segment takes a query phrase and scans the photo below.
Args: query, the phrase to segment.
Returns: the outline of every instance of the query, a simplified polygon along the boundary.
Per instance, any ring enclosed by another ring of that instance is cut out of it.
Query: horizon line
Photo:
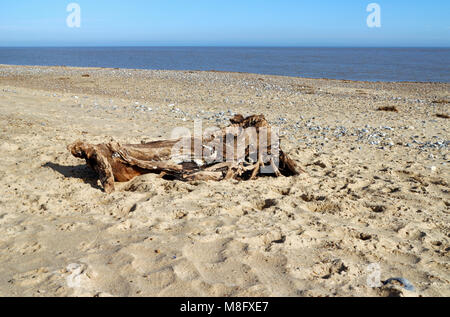
[[[446,49],[450,48],[450,46],[401,46],[364,46],[338,45],[334,46],[318,45],[259,45],[29,45],[7,46],[0,45],[0,48],[153,48],[163,47],[167,48],[169,47],[180,48],[178,47],[194,48],[198,47],[199,48],[427,48]]]

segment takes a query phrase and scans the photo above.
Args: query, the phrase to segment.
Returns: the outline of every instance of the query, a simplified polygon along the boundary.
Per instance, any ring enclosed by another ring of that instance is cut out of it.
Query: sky
[[[121,0],[0,0],[0,46],[205,46],[344,46],[373,47],[450,47],[450,0],[308,0]],[[367,17],[372,13],[365,10],[370,3],[377,3],[380,7],[381,27],[368,28]],[[74,2],[80,5],[80,27],[68,27],[66,20],[71,12],[67,12],[67,5]]]

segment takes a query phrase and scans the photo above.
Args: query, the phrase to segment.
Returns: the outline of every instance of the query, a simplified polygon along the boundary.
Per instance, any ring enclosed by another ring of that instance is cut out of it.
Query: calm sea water
[[[317,78],[325,78],[372,81],[419,81],[450,82],[450,48],[247,48],[225,47],[103,47],[101,48],[0,48],[0,64],[31,65],[51,65],[84,66],[121,68],[178,70],[216,70]]]

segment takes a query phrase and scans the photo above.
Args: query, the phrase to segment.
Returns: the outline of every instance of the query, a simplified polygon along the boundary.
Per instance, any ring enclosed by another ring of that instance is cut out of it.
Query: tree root
[[[156,173],[162,177],[186,181],[197,180],[212,180],[217,181],[231,179],[253,180],[262,175],[285,176],[299,175],[303,170],[280,149],[279,138],[275,139],[277,144],[272,144],[272,130],[263,115],[255,115],[245,118],[241,115],[237,115],[231,119],[231,125],[215,134],[200,141],[203,147],[211,148],[211,144],[218,150],[213,154],[222,154],[221,158],[227,158],[227,153],[234,153],[231,161],[215,161],[209,162],[208,158],[194,156],[193,145],[198,140],[190,139],[164,140],[140,144],[128,144],[122,145],[116,142],[95,145],[79,141],[68,146],[68,150],[77,158],[85,159],[88,165],[97,172],[105,192],[110,193],[114,191],[114,182],[126,182],[139,175],[150,173]],[[234,128],[237,132],[234,138],[235,142],[240,137],[245,138],[244,150],[240,156],[236,153],[236,145],[225,142],[231,131],[226,128]],[[187,156],[174,155],[173,149],[183,141],[192,147]],[[267,132],[267,140],[266,149],[261,151],[259,140]],[[251,139],[246,133],[249,127],[254,129],[256,138]],[[251,162],[256,148],[258,160]],[[223,153],[217,153],[221,148]],[[264,167],[265,173],[261,172]],[[184,157],[180,161],[179,157]]]

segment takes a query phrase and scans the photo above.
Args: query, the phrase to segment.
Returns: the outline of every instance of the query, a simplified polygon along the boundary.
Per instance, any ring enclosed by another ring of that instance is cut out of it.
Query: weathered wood
[[[139,175],[150,173],[156,173],[164,177],[181,180],[212,180],[219,181],[225,179],[254,179],[261,174],[261,168],[272,168],[264,175],[285,176],[297,175],[304,171],[280,149],[278,137],[276,144],[272,144],[272,130],[263,115],[255,115],[245,118],[241,115],[236,115],[231,120],[231,125],[202,140],[193,138],[157,141],[139,144],[126,144],[122,145],[116,142],[94,145],[80,141],[74,143],[68,146],[68,150],[77,158],[85,159],[88,165],[96,171],[104,188],[105,192],[110,193],[114,190],[114,181],[121,182],[126,182]],[[204,156],[203,150],[199,156],[194,150],[196,142],[201,145],[203,149],[218,149],[214,152],[214,156]],[[183,143],[189,150],[187,154],[183,152],[174,152],[174,147]],[[244,141],[244,150],[238,153],[238,138]],[[259,142],[262,136],[266,136],[266,147],[262,149]],[[223,161],[213,160],[218,154],[222,154]],[[253,128],[254,135],[247,133],[249,128]],[[226,160],[228,154],[232,155],[231,160]],[[226,141],[232,139],[231,143]],[[221,149],[221,153],[217,152]]]

